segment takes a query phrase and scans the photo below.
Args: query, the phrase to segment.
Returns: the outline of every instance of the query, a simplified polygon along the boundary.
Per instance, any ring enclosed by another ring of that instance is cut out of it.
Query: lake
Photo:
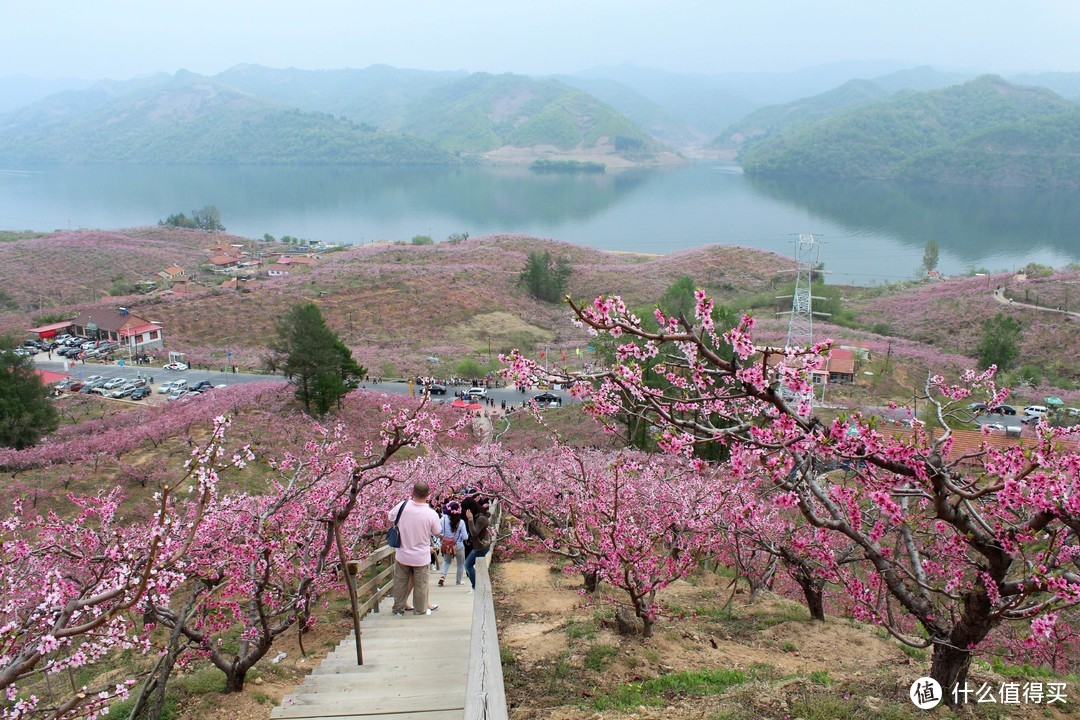
[[[43,231],[65,228],[118,228],[152,224],[170,214],[216,205],[229,232],[250,237],[290,235],[324,242],[354,244],[430,235],[439,241],[451,234],[523,233],[612,250],[666,253],[708,244],[734,244],[792,255],[795,236],[812,231],[822,240],[821,257],[831,284],[868,284],[910,278],[921,264],[925,242],[933,237],[940,247],[939,270],[949,275],[974,269],[1011,270],[1033,261],[1057,267],[1080,260],[1080,199],[1075,192],[917,185],[869,181],[767,180],[744,177],[737,167],[700,163],[664,170],[640,170],[599,175],[534,174],[523,168],[436,168],[168,166],[77,166],[0,169],[0,228]]]

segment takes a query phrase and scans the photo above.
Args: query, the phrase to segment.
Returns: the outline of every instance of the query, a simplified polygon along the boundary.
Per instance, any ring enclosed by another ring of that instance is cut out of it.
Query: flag
[[[545,352],[543,351],[541,351],[539,355],[540,358],[544,358],[545,356]]]
[[[580,357],[581,355],[581,351],[580,347],[576,348],[575,349],[576,355]]]

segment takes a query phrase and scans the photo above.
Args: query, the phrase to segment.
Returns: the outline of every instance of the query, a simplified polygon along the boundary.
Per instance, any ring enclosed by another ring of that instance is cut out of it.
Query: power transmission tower
[[[795,242],[796,278],[792,299],[786,345],[790,348],[807,348],[813,344],[813,315],[827,316],[828,313],[815,312],[812,308],[812,300],[825,298],[812,296],[812,284],[814,268],[818,264],[820,255],[820,243],[811,233],[799,234]],[[789,404],[797,404],[805,399],[812,405],[814,392],[800,393],[785,387],[781,391],[784,398]]]

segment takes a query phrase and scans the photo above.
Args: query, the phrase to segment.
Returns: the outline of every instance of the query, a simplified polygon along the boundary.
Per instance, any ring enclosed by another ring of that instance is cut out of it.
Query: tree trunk
[[[225,672],[226,679],[225,693],[239,692],[243,691],[246,674],[246,670],[242,671],[235,667]]]
[[[824,606],[824,582],[817,581],[812,578],[808,579],[796,578],[803,592],[807,607],[813,620],[825,622]]]
[[[595,594],[598,588],[599,580],[597,572],[593,571],[583,572],[583,581],[584,589],[590,594]]]
[[[953,688],[958,686],[961,690],[966,687],[972,655],[970,651],[960,650],[945,644],[935,644],[932,659],[930,676],[940,684],[944,696],[943,700],[945,704],[951,707],[957,707],[964,704],[968,698],[964,692],[954,693]]]
[[[951,632],[947,641],[934,643],[930,676],[940,684],[944,695],[944,702],[951,707],[963,705],[972,700],[965,691],[973,652],[967,648],[973,648],[986,637],[996,624],[991,618],[992,605],[985,591],[971,591],[964,596],[962,614]]]

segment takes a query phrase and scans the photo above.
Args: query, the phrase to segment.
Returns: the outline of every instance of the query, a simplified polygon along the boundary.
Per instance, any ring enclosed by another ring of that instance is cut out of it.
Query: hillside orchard
[[[813,369],[822,367],[827,341],[806,349],[757,347],[752,340],[753,318],[746,317],[725,333],[712,326],[712,301],[701,291],[691,320],[655,314],[660,330],[648,332],[618,297],[601,297],[589,305],[571,304],[579,324],[618,340],[616,364],[588,376],[564,377],[590,414],[611,426],[619,413],[637,414],[657,428],[659,448],[692,471],[708,467],[694,452],[703,446],[719,444],[729,453],[717,489],[732,481],[764,482],[773,505],[796,511],[809,530],[827,541],[814,544],[812,560],[823,577],[845,588],[854,617],[875,621],[907,645],[932,648],[931,676],[941,684],[951,705],[961,701],[973,654],[995,629],[1013,621],[1031,622],[1029,643],[1051,638],[1063,611],[1080,602],[1080,576],[1077,572],[1080,475],[1079,429],[1039,426],[1035,443],[1000,450],[985,445],[975,453],[954,452],[950,427],[971,397],[999,405],[1009,394],[994,384],[994,367],[982,373],[967,372],[958,386],[933,375],[926,380],[923,396],[945,431],[933,439],[919,426],[907,436],[883,432],[873,420],[856,411],[827,422],[816,416],[805,398]],[[548,374],[533,361],[512,354],[510,373],[518,380],[534,382]],[[641,366],[656,356],[666,384],[660,390],[644,382]],[[806,552],[807,541],[790,542]]]
[[[322,599],[343,589],[337,566],[338,551],[360,560],[373,548],[386,524],[384,511],[417,477],[430,481],[437,496],[468,483],[502,499],[513,520],[513,546],[534,546],[567,558],[567,572],[582,574],[587,590],[602,582],[618,590],[619,623],[648,639],[660,617],[659,592],[709,562],[731,567],[757,593],[766,587],[801,599],[818,620],[828,611],[878,624],[907,646],[932,648],[930,675],[946,689],[946,702],[960,704],[973,655],[993,646],[1063,670],[1071,666],[1056,643],[1074,644],[1068,613],[1079,602],[1080,430],[1037,425],[1037,438],[1017,446],[958,451],[950,430],[972,398],[995,405],[1008,399],[990,370],[965,373],[958,385],[930,375],[921,396],[945,432],[887,432],[857,410],[826,421],[802,398],[830,343],[784,350],[755,344],[750,316],[725,331],[714,324],[713,300],[698,290],[691,312],[674,319],[657,310],[647,330],[617,296],[571,307],[581,327],[614,343],[610,365],[562,377],[596,422],[614,430],[619,416],[633,415],[650,426],[659,453],[585,450],[557,437],[542,447],[493,443],[473,449],[445,409],[418,400],[359,393],[345,398],[334,425],[318,425],[283,406],[284,384],[228,388],[181,409],[140,410],[123,419],[87,422],[83,432],[63,429],[39,447],[3,453],[0,463],[11,474],[38,473],[67,461],[122,469],[131,453],[168,445],[188,458],[175,473],[145,480],[157,492],[149,505],[132,509],[118,486],[70,497],[65,511],[39,511],[18,499],[0,523],[4,562],[0,570],[0,686],[8,695],[2,718],[99,716],[116,699],[132,694],[157,715],[173,668],[205,661],[222,672],[227,692],[241,691],[249,672],[290,628],[301,632],[317,621]],[[89,667],[123,651],[148,660],[68,693],[41,693],[38,678]],[[511,353],[507,375],[525,383],[550,380],[551,370]],[[227,437],[248,413],[262,440],[227,449]]]

